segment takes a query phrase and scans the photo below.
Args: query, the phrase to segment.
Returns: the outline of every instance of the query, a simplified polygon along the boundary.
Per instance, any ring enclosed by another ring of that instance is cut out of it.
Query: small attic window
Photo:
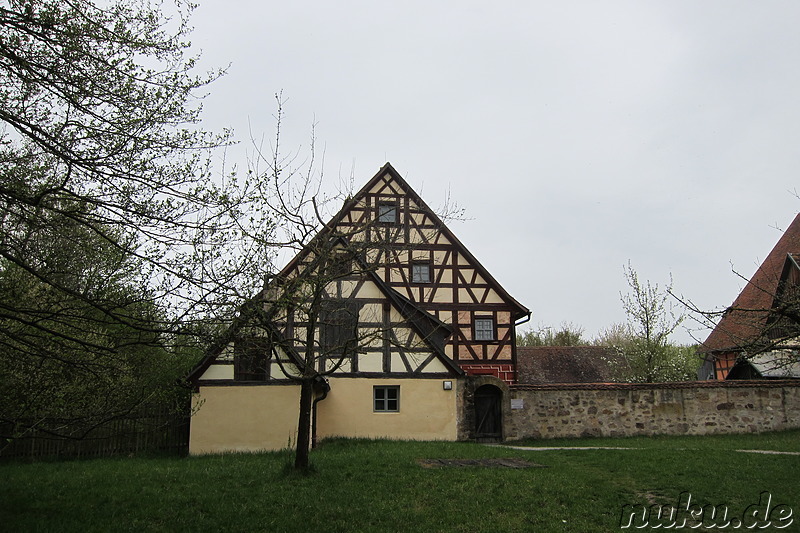
[[[431,283],[431,266],[430,262],[414,262],[411,266],[411,279],[412,283]]]
[[[398,205],[393,202],[382,202],[378,204],[378,222],[382,224],[398,224]]]

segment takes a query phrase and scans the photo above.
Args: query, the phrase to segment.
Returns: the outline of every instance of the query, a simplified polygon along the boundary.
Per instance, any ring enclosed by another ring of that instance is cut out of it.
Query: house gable
[[[420,308],[453,328],[453,334],[444,345],[447,355],[470,373],[491,373],[510,382],[514,381],[515,347],[515,327],[517,322],[530,316],[530,311],[511,296],[467,249],[388,162],[342,209],[328,225],[343,233],[378,244],[366,259],[386,285]]]
[[[503,304],[509,307],[514,321],[525,317],[531,312],[511,296],[457,238],[438,216],[421,198],[390,164],[386,163],[372,179],[343,207],[330,224],[346,231],[362,225],[366,227],[364,239],[380,242],[392,241],[392,247],[378,247],[376,256],[369,258],[371,263],[383,265],[383,269],[378,271],[382,278],[413,301],[426,304],[458,302],[465,304]],[[428,261],[432,267],[431,283],[416,283],[412,278],[411,263]],[[386,223],[368,224],[371,219],[378,216],[381,206],[397,205],[397,215],[395,224]]]
[[[358,345],[350,356],[323,356],[319,362],[318,372],[339,376],[384,377],[451,377],[464,373],[444,353],[444,339],[451,334],[451,328],[388,287],[379,277],[364,268],[361,273],[342,277],[329,283],[326,289],[327,298],[332,302],[346,302],[357,317]],[[260,383],[291,382],[293,376],[298,376],[303,365],[303,359],[300,352],[304,347],[291,341],[296,329],[305,327],[307,323],[300,312],[289,316],[275,316],[273,322],[257,327],[244,321],[236,326],[236,331],[228,333],[230,340],[215,353],[206,358],[193,374],[193,380],[197,385],[244,383],[256,384]],[[264,371],[261,375],[247,374],[242,379],[240,369],[247,345],[254,346],[263,360]],[[320,345],[324,343],[325,328],[321,326],[317,328],[315,341]],[[269,306],[268,297],[262,293],[263,305]]]
[[[701,346],[701,351],[705,353],[707,360],[714,360],[714,376],[718,379],[726,379],[736,364],[739,354],[751,350],[757,343],[762,342],[769,326],[771,311],[784,287],[794,279],[797,263],[796,258],[800,250],[800,213],[794,219],[772,250],[747,283],[731,306],[727,309],[718,323]]]
[[[310,244],[293,258],[282,271],[281,276],[287,276],[312,254],[316,240],[328,238],[330,234],[343,235],[357,247],[366,251],[363,259],[369,268],[384,284],[418,308],[453,328],[453,333],[444,345],[446,355],[469,373],[494,375],[510,383],[514,382],[516,354],[515,329],[517,323],[529,317],[531,312],[511,296],[469,251],[390,164],[386,163],[340,210]]]

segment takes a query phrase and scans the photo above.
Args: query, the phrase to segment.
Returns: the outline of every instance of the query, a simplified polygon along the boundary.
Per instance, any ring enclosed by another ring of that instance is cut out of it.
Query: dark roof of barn
[[[764,261],[759,267],[701,346],[701,350],[707,353],[720,352],[739,351],[757,339],[763,332],[787,258],[792,254],[800,253],[800,214],[798,214]]]
[[[615,350],[606,347],[590,346],[547,346],[543,347],[517,347],[517,380],[519,384],[574,383],[606,383],[616,381],[614,369],[608,361],[618,361],[620,357]]]

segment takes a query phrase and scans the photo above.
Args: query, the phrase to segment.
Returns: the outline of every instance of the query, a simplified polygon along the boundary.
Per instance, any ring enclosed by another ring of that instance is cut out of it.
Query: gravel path
[[[642,448],[619,447],[604,447],[600,446],[596,447],[529,447],[519,446],[497,445],[501,447],[519,450],[539,451],[560,450],[625,450],[640,449]]]

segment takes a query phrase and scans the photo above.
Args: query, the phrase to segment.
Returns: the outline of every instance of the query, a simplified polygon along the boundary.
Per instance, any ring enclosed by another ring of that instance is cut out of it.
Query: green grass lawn
[[[800,431],[778,433],[742,436],[597,439],[517,442],[508,444],[538,446],[608,446],[636,448],[628,450],[574,450],[528,451],[466,443],[432,443],[350,440],[329,440],[311,454],[316,472],[306,476],[287,472],[287,453],[241,454],[184,458],[133,458],[0,464],[0,531],[273,531],[277,532],[404,531],[504,532],[509,531],[619,531],[623,504],[676,504],[682,492],[691,493],[694,504],[727,505],[733,516],[740,517],[749,505],[758,503],[761,491],[770,491],[773,505],[781,502],[800,514],[800,455],[770,455],[736,452],[737,448],[800,452]],[[520,458],[545,466],[521,469],[462,466],[424,468],[419,459]],[[800,531],[800,515],[795,514],[793,523],[782,531]]]

